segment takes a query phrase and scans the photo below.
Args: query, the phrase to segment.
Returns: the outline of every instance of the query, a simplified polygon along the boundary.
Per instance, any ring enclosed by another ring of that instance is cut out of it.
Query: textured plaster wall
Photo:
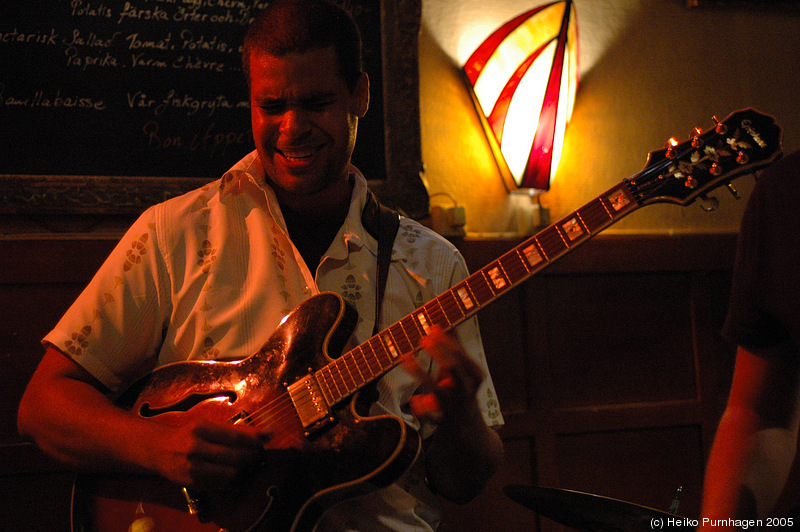
[[[797,3],[774,9],[756,1],[719,3],[700,9],[686,9],[684,0],[574,0],[578,15],[581,79],[574,114],[568,129],[561,166],[550,191],[540,197],[556,222],[625,178],[643,169],[648,152],[662,148],[668,138],[686,139],[693,127],[709,128],[714,114],[721,118],[740,108],[753,107],[775,116],[784,129],[784,151],[800,150],[800,107],[797,100],[797,85],[800,80],[800,8]],[[420,41],[420,84],[423,158],[432,205],[449,205],[452,198],[466,209],[467,230],[472,233],[513,231],[518,225],[520,198],[509,197],[494,163],[458,68],[482,39],[508,19],[546,1],[423,0],[423,26]],[[745,176],[734,182],[742,197],[738,202],[724,189],[716,193],[721,205],[714,213],[708,214],[697,206],[654,205],[638,210],[610,228],[608,232],[627,233],[736,232],[753,179]]]

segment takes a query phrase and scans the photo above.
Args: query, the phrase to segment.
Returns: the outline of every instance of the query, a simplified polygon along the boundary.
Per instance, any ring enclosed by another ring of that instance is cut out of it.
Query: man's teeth
[[[307,150],[299,151],[285,151],[281,150],[281,152],[285,158],[292,160],[300,160],[309,158],[313,156],[316,151],[312,149]]]

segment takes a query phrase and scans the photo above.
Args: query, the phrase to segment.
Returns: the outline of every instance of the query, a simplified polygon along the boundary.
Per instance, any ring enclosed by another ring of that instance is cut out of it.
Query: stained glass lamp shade
[[[491,143],[499,150],[503,171],[509,173],[516,187],[547,191],[560,159],[566,125],[573,110],[578,81],[578,48],[576,12],[572,0],[551,3],[534,8],[505,23],[491,34],[472,54],[463,67],[478,107],[483,116]]]

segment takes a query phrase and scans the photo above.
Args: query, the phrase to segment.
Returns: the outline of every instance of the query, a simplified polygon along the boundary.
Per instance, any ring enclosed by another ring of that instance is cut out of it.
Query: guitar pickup
[[[322,427],[330,421],[330,410],[324,398],[317,382],[313,375],[309,374],[293,383],[287,387],[288,392],[305,432],[306,436]]]

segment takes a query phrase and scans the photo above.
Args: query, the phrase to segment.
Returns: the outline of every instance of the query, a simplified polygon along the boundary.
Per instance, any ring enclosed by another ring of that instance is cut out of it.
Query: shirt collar
[[[350,165],[349,171],[354,184],[352,192],[349,212],[341,231],[330,247],[326,255],[332,258],[342,260],[346,258],[348,252],[352,249],[357,249],[363,246],[367,248],[373,255],[377,255],[377,241],[366,231],[361,222],[361,216],[367,201],[368,189],[367,182],[362,173],[354,166]]]
[[[349,168],[349,172],[354,184],[352,192],[349,211],[344,224],[339,234],[332,244],[326,255],[339,260],[345,259],[351,247],[357,247],[366,246],[373,254],[377,256],[377,241],[366,231],[361,222],[361,214],[366,204],[368,192],[367,181],[361,172],[351,164]],[[255,186],[267,195],[268,203],[274,218],[280,218],[276,215],[279,210],[272,188],[266,183],[265,172],[255,149],[234,165],[222,177],[219,190],[221,200],[232,195],[239,195],[245,190]]]

